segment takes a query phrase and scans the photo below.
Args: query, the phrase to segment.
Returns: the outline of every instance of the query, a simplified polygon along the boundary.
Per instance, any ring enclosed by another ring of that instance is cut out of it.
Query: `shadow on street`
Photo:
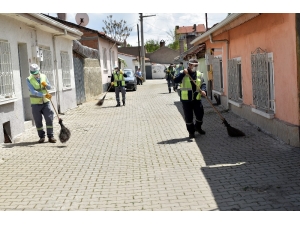
[[[300,192],[297,188],[300,182],[300,173],[298,173],[300,158],[300,150],[285,144],[262,132],[245,120],[225,110],[220,106],[215,106],[232,126],[242,131],[247,135],[244,137],[232,137],[228,136],[227,130],[217,114],[205,99],[202,101],[204,108],[204,115],[202,128],[206,131],[205,135],[196,134],[195,140],[204,159],[206,166],[199,168],[205,176],[220,210],[225,211],[253,211],[264,210],[268,211],[289,210],[300,210]],[[173,102],[178,110],[184,118],[181,102]]]

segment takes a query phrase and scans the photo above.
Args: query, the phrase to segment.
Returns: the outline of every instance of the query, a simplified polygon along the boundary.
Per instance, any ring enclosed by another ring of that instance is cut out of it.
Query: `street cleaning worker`
[[[180,62],[176,67],[175,77],[177,77],[180,73],[180,71],[184,70],[183,62]],[[179,83],[174,82],[175,87],[175,91],[177,91],[179,86]]]
[[[174,64],[170,64],[168,68],[166,70],[166,78],[168,86],[169,93],[171,93],[171,87],[173,87],[174,92],[175,90],[174,80],[175,72],[176,72],[174,66]]]
[[[51,99],[51,94],[48,94],[46,88],[49,90],[51,87],[48,79],[45,75],[40,73],[40,67],[36,64],[30,64],[30,76],[26,79],[29,90],[31,94],[30,99],[34,121],[37,129],[38,135],[40,138],[39,143],[43,143],[45,140],[45,134],[43,126],[43,115],[46,122],[46,126],[48,141],[52,143],[56,143],[56,139],[53,136],[53,122],[54,114],[50,107],[49,99]]]
[[[120,101],[119,92],[123,93],[122,94],[122,101],[124,107],[125,105],[125,98],[126,92],[125,85],[125,81],[124,77],[128,77],[127,76],[126,74],[123,74],[123,71],[118,69],[120,68],[116,65],[114,69],[114,71],[111,77],[111,85],[113,85],[115,89],[115,94],[117,103],[116,107],[120,107]]]
[[[203,123],[204,109],[201,100],[201,96],[206,96],[206,85],[202,74],[197,70],[198,62],[195,58],[188,61],[188,68],[183,70],[174,80],[177,84],[181,82],[180,95],[180,100],[181,100],[185,117],[186,127],[189,134],[189,138],[195,138],[195,130],[201,134],[205,134],[205,131],[201,127]],[[189,74],[196,83],[198,87],[192,82],[187,74]],[[193,118],[194,113],[196,118],[194,124]]]

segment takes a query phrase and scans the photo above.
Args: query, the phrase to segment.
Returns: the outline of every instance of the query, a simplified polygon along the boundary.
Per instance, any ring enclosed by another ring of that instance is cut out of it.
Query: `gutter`
[[[204,38],[208,38],[211,34],[224,26],[228,24],[242,15],[246,13],[235,13],[237,14],[232,14],[230,15],[214,27],[209,30],[198,37],[189,43],[194,44],[195,44],[195,43],[200,41],[204,39]]]
[[[47,23],[62,29],[79,36],[82,36],[83,34],[82,32],[76,29],[71,28],[56,21],[41,14],[35,13],[28,13],[29,15]]]
[[[64,29],[64,33],[62,34],[55,34],[52,36],[54,52],[54,63],[56,79],[56,91],[57,89],[56,94],[57,92],[56,97],[58,111],[60,114],[60,96],[59,91],[60,91],[58,75],[58,67],[56,51],[56,46],[55,41],[56,37],[61,36],[65,36],[67,35],[67,31],[68,30]]]

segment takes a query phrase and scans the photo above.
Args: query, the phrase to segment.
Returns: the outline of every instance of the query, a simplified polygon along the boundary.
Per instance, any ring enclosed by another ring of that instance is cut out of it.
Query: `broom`
[[[227,129],[228,135],[231,137],[236,137],[245,136],[245,134],[241,131],[231,126],[226,120],[214,106],[211,101],[210,101],[206,95],[205,96],[205,97],[213,108],[217,113],[220,117]],[[200,89],[200,88],[188,73],[187,74],[192,82]]]
[[[103,97],[103,98],[99,100],[96,104],[96,105],[101,106],[103,105],[106,95],[109,91],[111,89],[112,85],[110,85],[109,89],[107,91]]]
[[[63,125],[62,120],[63,119],[59,118],[58,113],[51,99],[51,98],[49,99],[55,111],[60,124],[61,128],[59,136],[59,139],[61,143],[64,143],[68,141],[71,135],[71,134],[70,130]],[[47,89],[45,87],[45,89],[47,93],[48,94],[49,94]]]

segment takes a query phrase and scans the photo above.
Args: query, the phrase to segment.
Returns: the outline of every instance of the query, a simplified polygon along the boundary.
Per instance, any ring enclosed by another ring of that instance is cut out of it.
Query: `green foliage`
[[[160,42],[158,40],[150,39],[151,40],[147,40],[145,44],[146,51],[149,53],[153,52],[160,48]]]
[[[130,32],[132,31],[132,28],[128,28],[126,25],[126,21],[124,20],[122,20],[118,22],[115,20],[113,20],[112,15],[108,15],[110,16],[107,16],[107,21],[105,20],[103,20],[105,27],[102,27],[103,32],[107,33],[105,34],[117,41],[122,42],[123,42],[130,36]]]

